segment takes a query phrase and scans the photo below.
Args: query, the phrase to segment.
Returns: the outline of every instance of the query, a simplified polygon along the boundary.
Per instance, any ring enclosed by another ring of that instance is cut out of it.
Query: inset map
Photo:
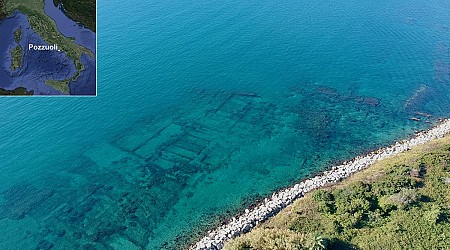
[[[97,92],[96,79],[96,0],[0,0],[0,96],[13,95],[42,95],[47,96],[60,95],[95,96]]]

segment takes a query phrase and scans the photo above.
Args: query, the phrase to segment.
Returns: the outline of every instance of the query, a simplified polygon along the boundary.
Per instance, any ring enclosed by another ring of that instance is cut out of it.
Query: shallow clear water
[[[413,0],[378,3],[371,1],[228,1],[132,1],[127,3],[99,2],[98,45],[98,98],[2,98],[0,121],[0,203],[0,249],[78,249],[82,247],[100,249],[170,249],[188,242],[200,232],[238,211],[256,199],[330,166],[335,161],[347,159],[372,149],[412,135],[415,130],[429,127],[438,117],[447,117],[450,112],[450,3],[444,0],[420,1]],[[421,118],[421,122],[411,121],[411,117]]]

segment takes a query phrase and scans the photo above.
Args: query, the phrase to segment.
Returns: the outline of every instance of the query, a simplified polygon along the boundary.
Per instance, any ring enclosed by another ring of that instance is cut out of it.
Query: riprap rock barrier
[[[365,155],[356,157],[352,160],[337,166],[335,166],[319,175],[305,180],[292,186],[272,194],[271,198],[265,198],[261,204],[251,209],[246,209],[244,214],[237,217],[232,218],[229,222],[210,232],[189,249],[194,250],[213,250],[222,249],[226,241],[239,236],[249,231],[257,225],[278,213],[282,209],[291,204],[306,193],[330,183],[334,183],[338,182],[354,173],[366,168],[376,162],[409,150],[416,146],[444,136],[450,132],[450,119],[441,120],[440,124],[428,130],[417,133],[412,139],[400,141],[390,146],[376,150]]]

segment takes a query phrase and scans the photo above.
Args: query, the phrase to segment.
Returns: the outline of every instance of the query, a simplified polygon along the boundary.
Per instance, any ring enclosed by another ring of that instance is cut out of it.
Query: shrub
[[[402,189],[401,191],[397,193],[390,196],[389,198],[392,202],[394,204],[399,208],[401,209],[405,209],[414,204],[419,200],[420,196],[415,190],[409,189]]]
[[[319,202],[318,205],[318,210],[320,213],[329,214],[333,214],[335,212],[335,208],[334,207],[333,202]]]
[[[369,211],[367,215],[368,223],[371,225],[376,225],[378,223],[382,222],[384,218],[384,211],[381,209],[378,208],[373,211]]]
[[[445,216],[444,210],[439,206],[437,205],[433,205],[430,210],[426,211],[424,214],[424,218],[431,224],[435,224],[443,220],[444,220]]]
[[[365,213],[370,210],[371,206],[371,201],[373,198],[370,189],[371,189],[370,185],[362,182],[357,182],[347,187],[349,188],[336,190],[332,193],[335,199],[336,214],[340,214],[348,213],[352,214],[358,212]]]
[[[318,203],[318,211],[322,213],[330,214],[334,213],[335,209],[334,204],[334,199],[333,195],[329,192],[324,190],[316,190],[312,195],[312,199]]]
[[[324,238],[323,236],[317,235],[314,237],[314,241],[313,244],[311,248],[311,250],[326,250],[328,246],[328,239]]]
[[[349,229],[358,228],[360,227],[362,223],[363,213],[361,212],[358,212],[354,213],[345,213],[337,215],[336,214],[336,219],[339,224],[341,225],[344,230]]]
[[[318,190],[317,190],[312,193],[312,197],[314,201],[319,202],[329,202],[334,200],[333,195],[329,192],[325,190],[320,189]]]
[[[373,188],[374,194],[379,195],[391,195],[399,192],[403,189],[413,189],[417,187],[418,186],[418,182],[414,179],[413,178],[402,175],[397,175],[395,176],[391,175],[389,176],[388,176],[384,179],[373,184]]]
[[[378,199],[378,204],[380,208],[381,209],[386,213],[392,212],[391,211],[396,209],[396,207],[394,203],[391,200],[389,196],[383,196]]]

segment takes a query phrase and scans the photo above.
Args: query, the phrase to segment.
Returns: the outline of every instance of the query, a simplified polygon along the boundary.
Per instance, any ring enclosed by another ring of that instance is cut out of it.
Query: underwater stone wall
[[[306,180],[273,194],[270,198],[266,198],[262,204],[250,210],[246,209],[244,214],[234,218],[224,225],[210,232],[193,246],[189,249],[202,250],[211,250],[222,249],[226,241],[239,236],[249,231],[257,225],[278,213],[283,208],[293,203],[296,199],[301,197],[306,193],[312,190],[330,183],[336,183],[356,172],[368,167],[377,161],[387,158],[411,149],[413,147],[430,141],[434,139],[442,137],[450,132],[450,119],[441,120],[440,124],[426,131],[417,133],[415,137],[411,139],[397,142],[393,145],[371,152],[364,156],[359,156],[350,161],[344,163],[340,165],[332,167],[332,169],[324,172],[322,174]]]

